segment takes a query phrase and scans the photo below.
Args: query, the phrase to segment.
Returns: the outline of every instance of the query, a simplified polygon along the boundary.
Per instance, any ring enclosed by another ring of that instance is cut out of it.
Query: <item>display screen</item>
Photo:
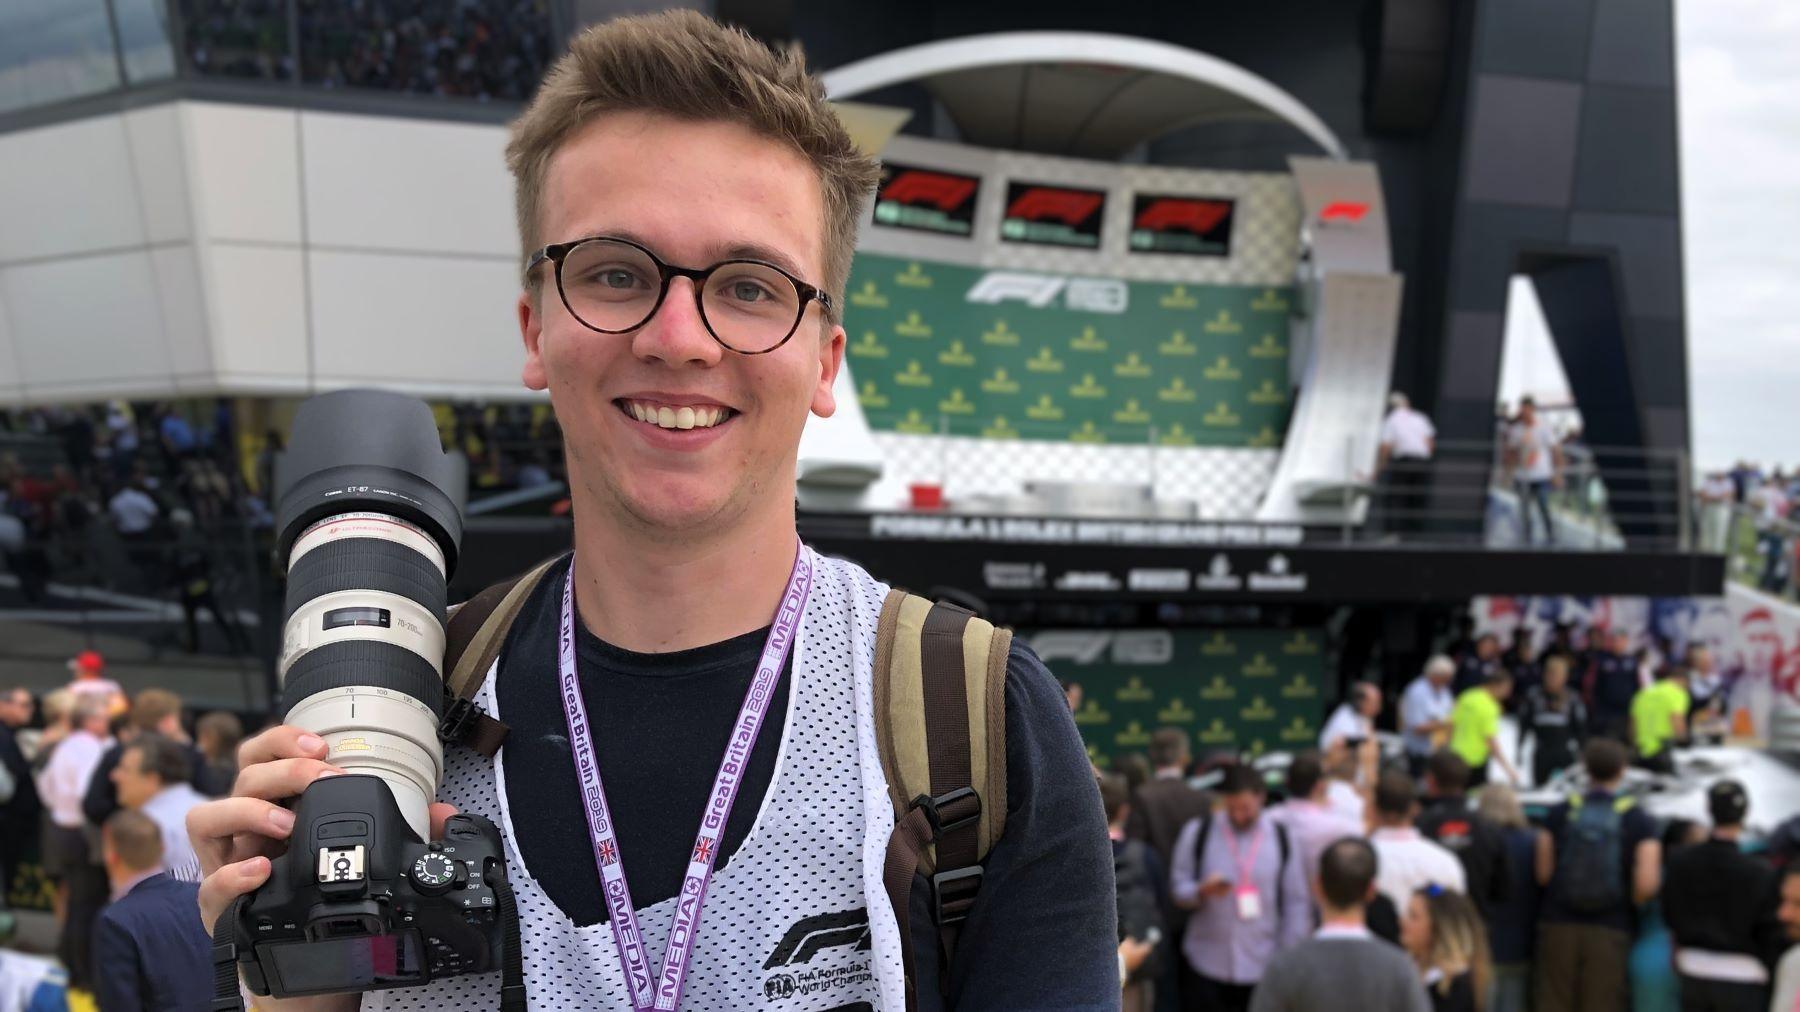
[[[1001,241],[1095,249],[1099,247],[1106,194],[1102,191],[1013,181],[1008,184],[1006,209],[1000,232]]]
[[[1177,195],[1138,194],[1134,197],[1129,247],[1132,252],[1165,253],[1216,256],[1229,256],[1235,204],[1234,199]]]
[[[975,210],[980,181],[978,177],[885,162],[882,169],[882,179],[873,204],[873,219],[876,224],[963,237],[972,235]]]
[[[327,630],[350,626],[369,626],[387,628],[391,626],[391,616],[389,610],[375,607],[348,607],[327,611],[323,618],[323,628]]]
[[[313,993],[328,991],[359,991],[417,984],[425,981],[422,951],[417,931],[309,942],[301,941],[258,945],[257,950],[267,968],[273,967],[272,984],[278,981],[281,989],[290,994]]]

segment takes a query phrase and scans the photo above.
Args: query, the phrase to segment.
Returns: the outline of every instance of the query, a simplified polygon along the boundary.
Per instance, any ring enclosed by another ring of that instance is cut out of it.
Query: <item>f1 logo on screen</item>
[[[906,170],[898,173],[881,191],[880,198],[909,204],[930,203],[945,211],[953,210],[972,195],[978,182],[964,177],[918,170]]]

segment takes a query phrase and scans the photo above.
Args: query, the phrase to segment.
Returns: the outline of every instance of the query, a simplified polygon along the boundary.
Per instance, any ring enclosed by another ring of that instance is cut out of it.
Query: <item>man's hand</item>
[[[1231,881],[1224,876],[1215,874],[1202,881],[1199,886],[1199,894],[1202,899],[1209,900],[1223,898],[1229,894],[1232,886]]]
[[[1154,950],[1154,946],[1149,942],[1136,939],[1129,936],[1120,942],[1118,950],[1127,974],[1135,973],[1144,963]]]

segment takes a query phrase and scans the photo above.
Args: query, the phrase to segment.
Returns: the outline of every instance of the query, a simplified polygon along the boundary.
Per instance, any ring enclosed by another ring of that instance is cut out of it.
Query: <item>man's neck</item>
[[[796,540],[792,505],[765,518],[746,517],[734,530],[711,537],[652,540],[601,517],[579,516],[575,530],[576,602],[581,621],[594,636],[622,649],[644,653],[673,652],[717,643],[768,625],[773,619],[793,566]]]
[[[1185,779],[1185,764],[1160,767],[1155,771],[1154,776],[1157,779]]]
[[[110,883],[110,890],[111,898],[115,901],[123,897],[138,885],[160,873],[160,868],[153,867],[148,869],[122,872],[120,877]]]
[[[1740,840],[1743,828],[1740,824],[1733,826],[1721,826],[1714,829],[1711,836],[1715,839],[1735,844]]]
[[[1324,907],[1321,912],[1321,929],[1332,929],[1356,931],[1366,930],[1366,912],[1361,906],[1343,910]]]

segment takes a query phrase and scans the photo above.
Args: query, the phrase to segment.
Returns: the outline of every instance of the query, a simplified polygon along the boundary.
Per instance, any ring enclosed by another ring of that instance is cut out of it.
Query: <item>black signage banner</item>
[[[879,225],[964,237],[971,236],[980,181],[978,177],[888,162],[883,165],[881,182],[874,202],[873,221]]]
[[[1181,195],[1135,194],[1133,200],[1132,225],[1128,245],[1132,252],[1162,253],[1229,257],[1235,205],[1234,199]]]
[[[1104,191],[1010,181],[1007,190],[1006,207],[999,234],[1003,241],[1093,249],[1099,248],[1106,195]]]

